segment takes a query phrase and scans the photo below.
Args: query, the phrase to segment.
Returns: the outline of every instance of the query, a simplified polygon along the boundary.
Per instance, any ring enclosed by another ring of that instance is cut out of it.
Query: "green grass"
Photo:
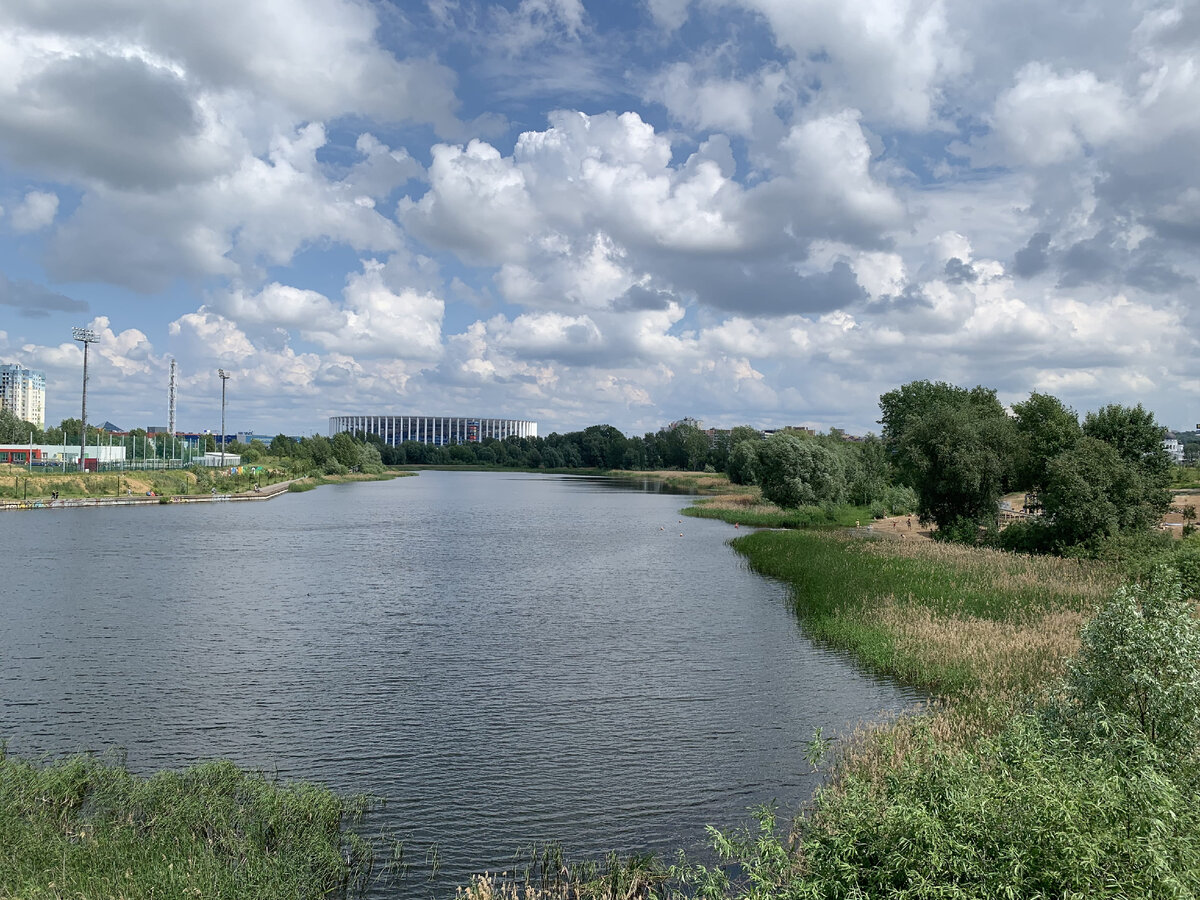
[[[682,510],[683,514],[692,517],[714,519],[753,527],[793,529],[847,528],[871,523],[871,514],[868,508],[846,505],[825,507],[817,506],[806,506],[793,509],[781,508],[765,502],[750,504],[732,504],[719,498],[711,501],[699,499],[691,506]]]
[[[298,493],[312,490],[320,486],[327,485],[369,481],[386,481],[401,477],[411,476],[416,473],[404,471],[390,470],[382,473],[374,474],[351,473],[342,475],[308,475],[299,480],[292,481],[288,487],[288,491]]]
[[[0,500],[49,500],[52,491],[58,491],[61,499],[87,497],[108,497],[125,496],[127,489],[139,496],[145,496],[146,491],[152,490],[161,495],[192,493],[196,491],[195,477],[186,470],[159,471],[155,470],[136,470],[128,472],[80,473],[61,474],[53,471],[35,471],[15,470],[11,467],[0,471]]]
[[[1183,466],[1175,465],[1170,468],[1171,482],[1170,487],[1175,490],[1200,489],[1200,467],[1194,466]]]
[[[135,777],[119,765],[89,757],[74,757],[41,767],[0,754],[0,897],[43,898],[188,898],[320,898],[365,884],[371,865],[369,846],[342,827],[365,809],[365,800],[344,801],[325,789],[304,783],[280,784],[225,762],[204,763],[181,772],[162,772],[147,778]]]
[[[756,571],[789,584],[797,612],[809,636],[850,651],[868,668],[946,694],[984,691],[998,694],[1033,689],[1061,667],[1061,659],[1072,652],[1078,628],[1088,610],[1119,583],[1116,569],[1096,562],[1022,556],[930,542],[857,539],[833,534],[771,531],[742,536],[732,543]]]

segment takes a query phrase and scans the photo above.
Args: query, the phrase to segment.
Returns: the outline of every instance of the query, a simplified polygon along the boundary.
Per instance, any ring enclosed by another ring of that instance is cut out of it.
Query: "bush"
[[[1108,741],[1114,733],[1134,733],[1175,761],[1195,758],[1200,741],[1200,627],[1194,602],[1183,597],[1178,573],[1161,565],[1143,582],[1120,588],[1083,629],[1079,655],[1068,667],[1062,716],[1075,731],[1093,741]]]
[[[1013,522],[1003,529],[993,533],[988,542],[991,546],[1010,552],[1032,554],[1050,553],[1055,547],[1053,530],[1044,522],[1038,519]]]

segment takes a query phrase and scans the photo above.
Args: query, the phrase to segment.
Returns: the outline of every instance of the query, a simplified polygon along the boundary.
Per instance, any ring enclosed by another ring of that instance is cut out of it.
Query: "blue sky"
[[[1200,10],[1195,2],[1037,4],[846,0],[559,0],[360,2],[353,0],[216,0],[171,5],[150,0],[7,0],[0,20],[0,358],[46,371],[48,421],[78,414],[81,355],[69,328],[87,324],[102,334],[90,357],[89,418],[130,426],[165,424],[169,359],[179,364],[178,427],[192,430],[218,427],[221,367],[230,372],[228,422],[233,430],[324,432],[328,415],[367,413],[472,414],[538,419],[542,434],[606,422],[636,434],[688,415],[716,425],[876,428],[878,394],[915,378],[994,386],[1008,403],[1037,390],[1055,394],[1081,412],[1109,402],[1144,403],[1175,429],[1200,421],[1196,307],[1200,226],[1200,53]]]

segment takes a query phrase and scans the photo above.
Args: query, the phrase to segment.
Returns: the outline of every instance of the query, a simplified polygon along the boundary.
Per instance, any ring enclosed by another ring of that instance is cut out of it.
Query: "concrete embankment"
[[[14,510],[80,508],[85,507],[139,506],[175,503],[200,503],[258,501],[270,500],[288,491],[291,480],[265,486],[259,490],[234,493],[202,493],[182,495],[134,495],[103,497],[66,498],[54,500],[42,499],[0,502],[0,511]]]

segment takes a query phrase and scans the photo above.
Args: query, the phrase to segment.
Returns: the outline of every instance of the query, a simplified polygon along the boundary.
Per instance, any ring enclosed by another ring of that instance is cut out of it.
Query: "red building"
[[[32,454],[32,461],[37,462],[43,459],[42,449],[35,447],[31,449],[28,445],[22,446],[16,446],[0,445],[0,464],[9,463],[24,465],[29,462]]]

